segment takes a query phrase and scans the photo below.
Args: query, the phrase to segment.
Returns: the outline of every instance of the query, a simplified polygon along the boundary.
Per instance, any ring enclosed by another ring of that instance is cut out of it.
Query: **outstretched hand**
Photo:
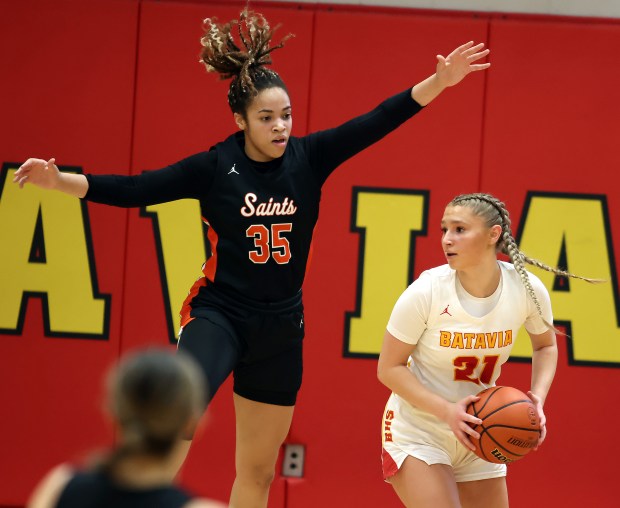
[[[31,183],[45,189],[52,189],[56,187],[59,179],[59,170],[55,163],[55,158],[51,158],[48,162],[42,159],[30,158],[15,172],[13,182],[18,184],[21,189],[27,183]]]
[[[533,402],[537,411],[540,421],[540,436],[536,445],[532,450],[537,450],[546,438],[547,431],[546,430],[546,417],[544,413],[543,408],[542,399],[531,391],[528,391],[528,395]]]
[[[437,78],[443,86],[447,87],[455,85],[465,78],[469,73],[486,69],[491,66],[490,62],[477,64],[476,62],[486,57],[490,51],[489,49],[484,49],[484,43],[480,43],[474,46],[473,40],[458,47],[447,56],[437,55],[437,62],[436,74]]]
[[[475,447],[470,440],[470,436],[478,440],[480,436],[469,424],[478,425],[482,424],[482,420],[466,412],[468,405],[480,399],[475,395],[471,395],[455,403],[450,404],[447,413],[443,419],[450,427],[452,431],[461,444],[470,450],[475,452]]]

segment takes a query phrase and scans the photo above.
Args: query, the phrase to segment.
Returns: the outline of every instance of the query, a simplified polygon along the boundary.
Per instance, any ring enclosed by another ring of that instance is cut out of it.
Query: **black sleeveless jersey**
[[[104,473],[97,471],[76,473],[64,488],[57,503],[56,508],[182,508],[193,498],[182,490],[172,486],[166,486],[144,489],[131,489],[115,485]]]
[[[238,294],[259,302],[273,302],[290,298],[300,291],[304,278],[315,224],[318,218],[322,186],[333,170],[341,163],[385,136],[422,108],[412,99],[409,90],[388,99],[370,112],[333,129],[318,132],[302,137],[290,137],[283,156],[267,163],[254,162],[245,155],[243,132],[234,134],[208,151],[191,156],[163,169],[129,177],[88,175],[89,189],[85,199],[120,206],[143,206],[184,198],[194,198],[199,200],[211,253],[203,268],[204,275],[215,287],[232,295]]]

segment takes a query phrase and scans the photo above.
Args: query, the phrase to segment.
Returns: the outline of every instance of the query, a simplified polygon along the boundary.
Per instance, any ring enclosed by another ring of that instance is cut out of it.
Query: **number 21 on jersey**
[[[454,376],[454,381],[468,381],[477,384],[481,384],[488,385],[493,377],[495,367],[500,355],[485,356],[481,359],[475,356],[459,356],[452,361],[455,367]],[[481,362],[482,368],[478,377],[475,371]]]

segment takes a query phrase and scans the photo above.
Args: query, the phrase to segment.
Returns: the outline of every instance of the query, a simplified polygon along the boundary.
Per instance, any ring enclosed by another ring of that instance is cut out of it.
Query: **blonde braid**
[[[554,268],[545,264],[537,259],[531,258],[525,254],[526,253],[521,252],[523,259],[526,263],[530,264],[546,271],[552,272],[557,275],[582,280],[594,284],[605,282],[604,279],[591,278],[580,276],[558,268]]]
[[[485,219],[489,228],[495,225],[501,225],[502,233],[496,247],[497,251],[506,254],[517,271],[528,294],[535,304],[539,315],[543,321],[550,329],[559,332],[552,324],[547,322],[543,316],[541,307],[530,280],[529,275],[524,265],[527,263],[560,276],[576,278],[591,283],[605,282],[603,280],[588,278],[576,275],[564,270],[554,268],[528,256],[520,250],[512,234],[510,215],[504,203],[490,194],[480,193],[474,193],[457,196],[447,206],[465,206],[471,208],[475,214]]]
[[[553,326],[546,322],[542,314],[542,309],[530,281],[529,276],[524,263],[524,257],[520,251],[513,237],[511,229],[511,221],[507,210],[504,203],[489,194],[479,193],[458,196],[451,201],[450,205],[466,206],[473,209],[474,213],[486,219],[487,226],[500,225],[502,230],[496,249],[507,255],[517,271],[528,294],[535,304],[539,315],[551,329]]]

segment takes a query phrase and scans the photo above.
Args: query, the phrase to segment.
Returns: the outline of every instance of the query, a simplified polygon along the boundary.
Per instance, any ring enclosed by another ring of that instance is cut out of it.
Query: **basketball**
[[[477,394],[481,399],[467,406],[467,412],[483,420],[481,425],[470,424],[480,435],[479,439],[469,438],[476,448],[474,453],[488,462],[508,464],[524,457],[536,446],[540,435],[540,424],[539,417],[533,402],[526,394],[515,388],[506,386],[495,386],[484,390]]]

